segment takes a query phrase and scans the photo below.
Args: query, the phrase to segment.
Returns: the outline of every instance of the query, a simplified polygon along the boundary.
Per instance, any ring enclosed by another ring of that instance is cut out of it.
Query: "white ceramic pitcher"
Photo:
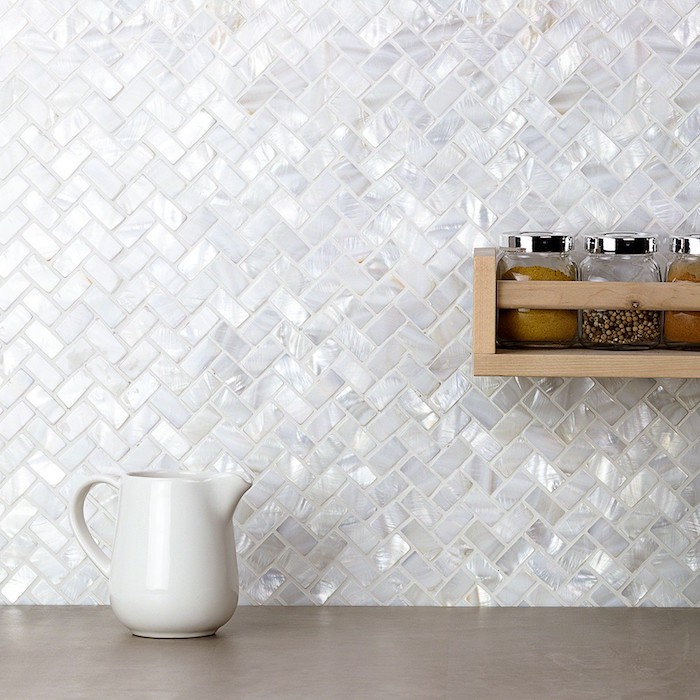
[[[72,498],[70,506],[70,521],[77,539],[95,565],[109,580],[110,603],[117,618],[136,636],[167,638],[185,638],[211,635],[232,617],[238,603],[238,575],[232,517],[239,500],[251,485],[236,475],[219,473],[157,472],[137,472],[115,478],[101,475],[89,477],[80,484]],[[119,490],[118,514],[111,561],[91,536],[84,518],[84,502],[91,487],[99,482],[110,485]]]

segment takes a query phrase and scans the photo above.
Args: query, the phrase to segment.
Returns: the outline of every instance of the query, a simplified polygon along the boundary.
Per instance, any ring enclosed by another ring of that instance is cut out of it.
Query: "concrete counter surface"
[[[570,700],[584,699],[679,700],[700,698],[700,609],[480,608],[239,607],[232,620],[213,637],[187,640],[158,640],[133,637],[114,617],[109,607],[32,607],[0,606],[0,698],[12,700],[137,698],[141,699],[200,698],[339,700],[349,699]]]

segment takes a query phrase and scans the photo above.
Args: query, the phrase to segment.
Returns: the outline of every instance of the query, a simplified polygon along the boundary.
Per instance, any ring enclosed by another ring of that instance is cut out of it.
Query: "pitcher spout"
[[[232,519],[235,510],[242,497],[252,485],[252,483],[235,474],[226,473],[228,474],[217,474],[210,479],[211,498],[214,509],[221,519],[227,521]]]

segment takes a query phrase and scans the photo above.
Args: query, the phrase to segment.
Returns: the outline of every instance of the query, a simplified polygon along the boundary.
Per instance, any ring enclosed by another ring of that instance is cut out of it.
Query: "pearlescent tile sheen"
[[[318,3],[92,0],[45,5],[23,0],[0,7],[0,342],[0,601],[7,603],[107,603],[107,585],[75,545],[65,508],[79,474],[151,467],[230,470],[244,465],[256,481],[236,514],[242,602],[266,604],[683,606],[700,604],[698,380],[472,378],[470,370],[471,250],[513,230],[551,229],[582,234],[608,229],[639,229],[667,236],[700,228],[698,18],[693,2],[626,3],[561,1]],[[109,545],[114,528],[115,495],[104,490],[86,513],[100,542]]]

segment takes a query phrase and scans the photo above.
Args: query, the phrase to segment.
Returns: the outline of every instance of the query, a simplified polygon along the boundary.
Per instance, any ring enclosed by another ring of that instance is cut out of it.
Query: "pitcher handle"
[[[84,515],[84,502],[92,486],[101,483],[107,484],[118,490],[121,485],[117,479],[103,475],[94,475],[86,478],[74,493],[70,503],[69,518],[73,531],[79,543],[100,572],[109,578],[110,560],[97,544],[89,530]]]

